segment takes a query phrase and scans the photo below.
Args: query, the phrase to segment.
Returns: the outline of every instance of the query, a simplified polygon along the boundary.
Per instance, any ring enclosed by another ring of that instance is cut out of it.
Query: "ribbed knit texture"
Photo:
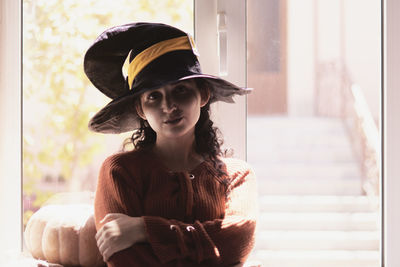
[[[105,160],[100,171],[96,193],[95,204],[95,220],[97,229],[102,228],[100,222],[107,213],[122,213],[132,216],[143,216],[148,242],[135,244],[129,248],[115,253],[107,263],[109,267],[160,266],[228,266],[245,261],[253,246],[257,212],[257,188],[254,174],[248,164],[240,160],[227,158],[222,159],[227,176],[220,177],[211,162],[205,161],[189,172],[171,172],[147,151],[133,151],[113,155]]]

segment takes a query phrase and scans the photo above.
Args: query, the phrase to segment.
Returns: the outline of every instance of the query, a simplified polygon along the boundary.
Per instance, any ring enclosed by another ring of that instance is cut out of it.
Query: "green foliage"
[[[109,101],[94,88],[84,74],[82,66],[84,53],[98,35],[108,27],[138,21],[151,21],[171,24],[191,33],[193,32],[193,0],[170,0],[166,1],[152,0],[133,1],[129,0],[23,0],[23,91],[24,111],[23,154],[24,198],[29,199],[25,205],[24,224],[28,219],[34,210],[38,209],[54,192],[69,190],[81,190],[80,184],[89,179],[95,181],[96,177],[85,177],[83,171],[93,163],[94,157],[105,150],[105,136],[89,132],[87,126],[89,119]],[[67,183],[53,186],[44,186],[44,179],[50,174],[55,177],[63,177]]]

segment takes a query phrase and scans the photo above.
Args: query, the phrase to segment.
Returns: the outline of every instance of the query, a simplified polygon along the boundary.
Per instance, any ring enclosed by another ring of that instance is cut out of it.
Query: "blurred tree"
[[[25,221],[49,196],[58,191],[80,191],[84,180],[90,179],[94,182],[97,177],[84,177],[89,172],[83,171],[91,165],[95,155],[106,149],[103,135],[90,133],[86,127],[91,116],[109,101],[94,88],[84,74],[82,64],[84,53],[98,35],[108,27],[138,21],[164,22],[173,25],[191,33],[193,32],[193,0],[170,0],[166,1],[150,0],[131,1],[127,0],[23,0],[23,7],[23,117],[23,178]],[[45,188],[44,179],[48,183],[55,182],[56,186]]]

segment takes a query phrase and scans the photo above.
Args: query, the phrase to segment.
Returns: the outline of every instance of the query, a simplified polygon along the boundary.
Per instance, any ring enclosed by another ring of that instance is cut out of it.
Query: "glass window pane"
[[[96,37],[106,29],[113,26],[140,21],[162,22],[173,25],[193,35],[193,0],[178,0],[168,1],[146,0],[140,1],[118,0],[111,1],[101,0],[41,1],[23,0],[23,103],[23,179],[24,223],[53,194],[61,192],[95,191],[99,166],[107,156],[120,150],[123,142],[130,134],[116,136],[96,134],[88,130],[87,125],[90,118],[110,101],[91,84],[83,72],[83,56]]]
[[[247,0],[247,85],[255,90],[248,98],[248,116],[247,141],[248,161],[254,168],[258,178],[261,210],[255,250],[250,259],[262,262],[264,266],[379,266],[380,257],[379,196],[379,138],[381,58],[380,1],[341,1]]]

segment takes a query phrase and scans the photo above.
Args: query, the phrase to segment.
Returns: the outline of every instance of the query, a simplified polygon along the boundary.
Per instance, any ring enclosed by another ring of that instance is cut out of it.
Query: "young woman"
[[[197,51],[192,38],[185,33],[169,25],[149,23],[134,23],[111,28],[101,34],[85,55],[84,67],[87,75],[94,85],[113,100],[93,117],[88,125],[91,130],[103,133],[117,133],[133,131],[131,141],[136,149],[132,151],[118,153],[107,158],[102,165],[99,176],[95,201],[96,240],[101,254],[109,266],[230,266],[243,264],[253,247],[257,212],[255,176],[250,167],[243,161],[222,156],[216,129],[209,117],[210,103],[217,101],[233,102],[232,97],[237,94],[241,95],[250,92],[217,77],[201,73]],[[122,66],[129,56],[129,69],[127,79],[122,75]]]

